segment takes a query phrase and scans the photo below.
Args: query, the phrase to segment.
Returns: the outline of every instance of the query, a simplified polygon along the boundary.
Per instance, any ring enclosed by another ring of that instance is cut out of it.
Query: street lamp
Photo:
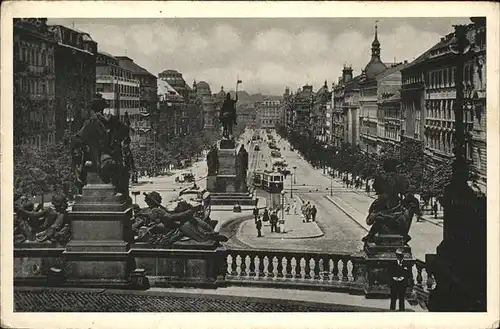
[[[284,220],[284,206],[285,196],[285,192],[283,189],[281,192],[281,219]]]

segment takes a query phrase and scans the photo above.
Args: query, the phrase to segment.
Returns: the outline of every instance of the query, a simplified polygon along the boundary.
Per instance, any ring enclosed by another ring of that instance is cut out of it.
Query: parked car
[[[175,182],[181,183],[186,182],[193,182],[195,181],[195,177],[193,173],[189,172],[184,172],[186,173],[182,173],[175,178]]]

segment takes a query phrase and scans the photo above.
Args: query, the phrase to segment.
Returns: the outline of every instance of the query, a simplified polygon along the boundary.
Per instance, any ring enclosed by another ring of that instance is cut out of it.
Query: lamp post
[[[294,179],[293,184],[297,184],[296,177],[296,168],[298,167],[294,166],[293,167],[294,172],[293,177],[293,181]]]

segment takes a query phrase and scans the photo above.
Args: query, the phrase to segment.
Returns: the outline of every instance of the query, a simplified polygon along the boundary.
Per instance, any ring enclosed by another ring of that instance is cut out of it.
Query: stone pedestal
[[[216,190],[216,185],[217,177],[215,176],[207,176],[207,190],[210,192],[215,192]]]
[[[234,149],[220,149],[218,152],[219,166],[218,171],[218,175],[236,175],[236,150]]]
[[[388,274],[388,269],[390,265],[397,261],[395,253],[397,249],[402,249],[404,254],[404,261],[410,268],[414,266],[415,260],[411,253],[411,248],[407,245],[403,245],[403,236],[399,235],[376,235],[374,242],[365,243],[363,259],[358,260],[360,265],[357,271],[364,278],[359,278],[356,283],[355,287],[358,287],[364,283],[364,293],[367,298],[381,298],[390,296],[390,286],[391,279]],[[407,295],[409,296],[412,290],[413,278],[409,278],[408,282]]]
[[[138,266],[145,269],[151,285],[157,287],[183,287],[216,288],[225,285],[225,271],[227,267],[224,247],[221,247],[218,242],[212,241],[203,242],[187,241],[181,241],[175,243],[172,247],[164,248],[144,243],[133,244],[131,248],[133,255]]]
[[[82,196],[77,198],[72,210],[69,214],[72,228],[72,238],[63,253],[66,263],[65,273],[66,285],[116,287],[130,286],[130,277],[136,268],[130,255],[129,244],[132,240],[131,221],[131,210],[130,205],[126,203],[123,196],[116,196],[114,187],[109,184],[102,184],[91,174],[89,178],[89,184],[83,188]]]

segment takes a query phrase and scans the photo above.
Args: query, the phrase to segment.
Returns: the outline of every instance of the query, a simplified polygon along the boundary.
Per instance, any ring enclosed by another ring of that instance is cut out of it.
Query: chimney
[[[342,73],[342,80],[344,84],[352,79],[352,66],[350,66],[344,65]]]

